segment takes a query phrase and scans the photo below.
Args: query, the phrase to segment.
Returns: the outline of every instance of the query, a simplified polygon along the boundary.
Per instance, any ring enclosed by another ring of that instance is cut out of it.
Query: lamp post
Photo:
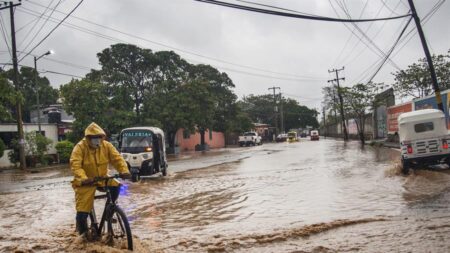
[[[40,110],[39,91],[38,80],[37,61],[43,57],[54,53],[52,52],[54,51],[50,50],[38,57],[34,56],[34,61],[35,73],[34,77],[35,81],[37,104],[38,122],[38,129],[40,135],[41,133],[41,127]]]

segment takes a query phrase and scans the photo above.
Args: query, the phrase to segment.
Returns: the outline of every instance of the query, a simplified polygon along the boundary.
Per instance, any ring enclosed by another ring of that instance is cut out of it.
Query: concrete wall
[[[45,132],[45,136],[53,141],[48,152],[48,154],[56,154],[56,151],[55,146],[58,141],[58,128],[56,124],[49,124],[43,123],[45,124],[41,124],[41,130]],[[17,132],[17,125],[15,124],[0,124],[0,132]],[[12,150],[5,150],[4,156],[0,158],[0,167],[7,167],[12,166],[14,165],[10,163],[8,157],[8,153]],[[24,133],[36,131],[37,133],[38,129],[38,124],[24,123],[23,130],[24,128]]]
[[[196,132],[195,134],[190,134],[188,138],[183,138],[185,137],[183,133],[185,129],[180,129],[177,131],[175,143],[179,145],[180,151],[191,151],[195,150],[195,146],[200,143],[200,133]],[[209,131],[205,131],[205,143],[209,145],[210,148],[221,148],[225,147],[225,137],[223,133],[219,132],[215,132],[213,131],[211,135],[212,138],[210,140],[210,136]]]

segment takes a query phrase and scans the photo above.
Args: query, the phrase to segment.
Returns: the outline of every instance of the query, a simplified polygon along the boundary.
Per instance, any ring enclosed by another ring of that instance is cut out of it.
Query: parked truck
[[[262,145],[261,135],[260,137],[257,132],[246,132],[241,136],[239,136],[239,141],[238,139],[239,146],[248,146],[252,145],[253,146],[258,145]]]
[[[401,159],[403,167],[402,171],[405,175],[411,169],[444,163],[450,165],[450,152],[449,145],[450,137],[446,125],[446,117],[442,111],[435,109],[425,109],[420,111],[405,112],[398,117],[398,129],[401,151]]]

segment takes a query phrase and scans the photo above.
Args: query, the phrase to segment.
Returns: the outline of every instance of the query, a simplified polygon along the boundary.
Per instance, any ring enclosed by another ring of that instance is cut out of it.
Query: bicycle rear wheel
[[[110,215],[106,222],[107,222],[107,235],[109,240],[113,243],[117,243],[117,242],[121,243],[126,240],[127,250],[133,250],[133,246],[131,230],[127,217],[123,211],[120,207],[116,206],[112,210]]]

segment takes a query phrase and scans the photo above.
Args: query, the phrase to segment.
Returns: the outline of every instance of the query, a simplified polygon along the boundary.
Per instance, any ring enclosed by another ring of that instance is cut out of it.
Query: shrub
[[[55,147],[57,151],[59,158],[60,163],[68,163],[70,159],[71,154],[74,147],[74,145],[72,142],[65,140],[67,141],[62,141],[57,143]]]
[[[0,139],[0,159],[4,154],[4,152],[6,148],[6,146],[3,141],[4,140]]]
[[[34,166],[36,162],[38,162],[44,165],[48,165],[48,160],[46,154],[52,142],[52,140],[44,136],[39,133],[34,132],[30,132],[25,134],[25,147],[24,145],[26,160],[28,161],[29,165]],[[12,143],[13,151],[9,153],[9,160],[13,163],[19,162],[19,144],[18,140],[13,140]]]

